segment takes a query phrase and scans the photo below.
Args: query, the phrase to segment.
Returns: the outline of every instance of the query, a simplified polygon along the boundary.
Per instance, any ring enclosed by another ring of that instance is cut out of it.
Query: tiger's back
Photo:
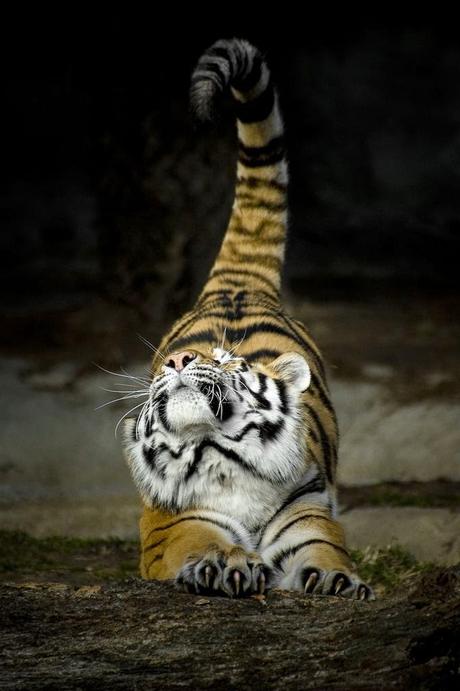
[[[336,493],[337,427],[321,355],[306,328],[283,311],[279,297],[287,227],[287,164],[284,145],[284,130],[276,92],[267,65],[259,52],[247,42],[234,39],[215,43],[200,59],[192,77],[191,101],[199,118],[209,119],[221,93],[231,88],[236,112],[239,146],[235,198],[229,223],[219,254],[194,309],[183,316],[166,335],[153,362],[151,394],[137,421],[127,426],[127,458],[145,504],[141,527],[142,552],[141,567],[144,577],[171,578],[187,589],[224,592],[233,595],[276,584],[309,591],[371,598],[371,590],[353,574],[342,530],[335,519]]]

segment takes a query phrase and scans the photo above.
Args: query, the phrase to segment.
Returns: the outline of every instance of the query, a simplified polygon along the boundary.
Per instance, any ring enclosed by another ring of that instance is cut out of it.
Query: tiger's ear
[[[309,387],[311,379],[310,369],[304,357],[297,353],[293,352],[289,352],[280,356],[272,362],[269,366],[282,380],[299,392],[303,392]]]

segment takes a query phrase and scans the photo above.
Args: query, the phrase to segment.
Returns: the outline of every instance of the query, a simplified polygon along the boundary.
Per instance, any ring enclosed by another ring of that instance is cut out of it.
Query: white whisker
[[[144,406],[147,404],[144,402],[135,406],[122,416],[118,422],[115,428],[115,437],[116,437],[118,429],[123,420],[132,412],[138,408],[142,406]]]
[[[101,366],[96,363],[91,363],[95,366],[102,371],[108,374],[119,377],[131,379],[132,381],[136,381],[144,385],[151,384],[147,379],[134,376],[127,373],[119,373],[111,371]],[[122,369],[123,372],[123,368]]]
[[[117,402],[130,399],[144,397],[149,395],[150,394],[144,392],[144,393],[131,394],[127,394],[127,395],[104,403],[96,407],[95,410],[98,410],[102,408]]]
[[[147,339],[140,334],[138,333],[137,335],[139,339],[157,355],[163,360],[165,360],[166,356]]]

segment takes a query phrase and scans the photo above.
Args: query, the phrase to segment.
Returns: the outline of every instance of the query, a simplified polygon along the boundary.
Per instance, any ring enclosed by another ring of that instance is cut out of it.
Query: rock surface
[[[237,600],[177,593],[169,583],[143,582],[136,579],[110,585],[76,586],[31,583],[18,586],[0,585],[0,608],[2,624],[0,632],[0,685],[2,689],[146,689],[210,688],[319,689],[385,688],[450,689],[458,683],[460,659],[458,643],[460,632],[460,570],[437,570],[415,579],[404,592],[371,603],[334,598],[308,597],[284,591],[275,591],[266,598]]]

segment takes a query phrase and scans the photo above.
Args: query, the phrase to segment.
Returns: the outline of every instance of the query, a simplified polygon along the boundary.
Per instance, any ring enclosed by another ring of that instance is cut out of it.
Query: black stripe
[[[163,351],[171,350],[171,344],[175,339],[181,332],[186,330],[189,326],[195,323],[201,318],[201,309],[198,309],[183,316],[169,335],[167,343]]]
[[[214,45],[201,57],[210,56],[216,56],[225,59],[231,66],[230,52],[230,48],[223,45],[218,46]]]
[[[243,93],[252,90],[258,83],[261,77],[262,59],[260,55],[256,54],[248,74],[244,74],[247,72],[247,61],[248,57],[246,53],[244,53],[245,63],[239,66],[239,74],[232,80],[232,86],[238,91]],[[238,54],[237,57],[241,57]]]
[[[182,522],[186,521],[197,520],[211,523],[223,528],[232,534],[234,538],[236,543],[241,544],[242,541],[240,536],[230,527],[224,523],[212,518],[200,516],[192,516],[188,517],[186,516],[173,521],[164,526],[160,526],[151,530],[146,539],[147,541],[152,534],[152,533],[165,530],[173,527]]]
[[[157,453],[159,454],[165,451],[170,454],[172,458],[176,459],[180,458],[183,452],[187,446],[186,442],[182,444],[177,452],[175,452],[165,443],[163,442],[158,445],[157,449]]]
[[[281,193],[285,194],[287,191],[287,184],[281,183],[274,179],[267,180],[263,178],[260,178],[252,176],[240,176],[237,180],[236,185],[237,189],[241,186],[246,185],[250,188],[256,189],[261,187],[264,188],[270,188],[276,190]]]
[[[274,292],[278,293],[278,287],[270,280],[265,276],[256,272],[251,271],[247,271],[243,269],[225,268],[220,268],[212,271],[210,275],[210,279],[217,277],[226,275],[235,278],[239,276],[243,276],[257,280],[262,282],[269,286]],[[248,284],[248,281],[244,282]]]
[[[331,462],[332,462],[331,444],[317,413],[311,406],[306,403],[304,404],[315,423],[319,433],[325,466],[328,482],[333,483]]]
[[[329,412],[334,413],[334,410],[330,401],[323,388],[322,383],[319,379],[315,374],[316,373],[311,372],[311,378],[313,386],[318,392],[319,397],[323,405]]]
[[[146,567],[146,570],[147,574],[148,574],[151,567],[155,562],[160,560],[163,558],[164,554],[164,553],[160,555],[155,555]]]
[[[206,319],[213,318],[222,319],[222,321],[229,322],[240,321],[246,319],[266,317],[268,313],[267,310],[256,312],[248,312],[244,310],[246,306],[242,306],[237,312],[230,312],[228,308],[223,308],[219,311],[209,311],[206,315]]]
[[[281,351],[272,349],[259,349],[252,352],[244,356],[246,360],[250,363],[256,362],[263,359],[268,358],[275,359],[281,355]]]
[[[257,168],[261,167],[274,165],[284,160],[285,156],[284,150],[279,152],[276,152],[268,156],[257,158],[251,158],[247,157],[240,153],[238,157],[238,161],[246,167],[251,168]]]
[[[277,388],[280,401],[280,410],[283,415],[287,415],[289,412],[289,406],[286,393],[286,387],[285,383],[278,379],[275,379],[274,382]]]
[[[144,433],[145,437],[150,437],[152,433],[152,420],[150,416],[148,410],[145,415],[145,420]]]
[[[259,391],[255,392],[250,387],[246,385],[247,390],[257,401],[261,408],[269,411],[272,407],[271,402],[263,395],[267,389],[267,376],[261,373],[258,373],[258,377],[261,383]]]
[[[319,442],[319,438],[316,432],[313,428],[309,428],[309,433],[314,442],[317,443]],[[311,448],[310,451],[311,453]]]
[[[275,152],[277,152],[284,147],[284,139],[282,135],[270,139],[267,143],[262,146],[257,147],[245,145],[240,139],[238,143],[239,145],[239,150],[246,156],[252,158],[259,158],[263,156],[270,155]]]
[[[219,83],[218,88],[223,91],[227,84],[227,79],[221,67],[218,63],[205,60],[200,60],[197,67],[197,71],[210,73],[218,78]],[[192,87],[196,85],[209,80],[211,78],[205,74],[196,74],[195,72],[191,80]]]
[[[264,245],[269,246],[280,245],[285,242],[285,232],[279,232],[279,236],[267,238],[262,235],[264,223],[259,225],[253,230],[249,230],[243,225],[239,225],[233,228],[232,229],[229,237],[234,234],[253,239],[257,239],[262,241]],[[272,217],[272,222],[281,227],[283,222]]]
[[[321,357],[315,348],[313,343],[305,338],[305,335],[300,334],[294,325],[296,323],[292,319],[282,312],[281,311],[276,314],[285,324],[289,328],[292,338],[307,351],[313,361],[323,380],[325,380],[325,372]]]
[[[215,333],[208,329],[206,330],[198,331],[187,336],[180,337],[175,339],[170,345],[170,346],[174,345],[174,349],[176,350],[192,343],[216,343],[217,339]]]
[[[143,550],[144,555],[145,553],[154,549],[164,542],[169,538],[165,537],[164,537],[154,543],[149,545],[144,549]]]
[[[208,399],[208,404],[212,411],[215,417],[223,422],[229,419],[233,414],[233,406],[231,402],[227,401],[223,401],[215,392],[211,399]]]
[[[202,293],[198,304],[200,304],[200,316],[202,312],[206,317],[206,310],[215,303],[211,300],[211,305],[205,305],[213,295],[220,295],[223,293],[229,296],[228,299],[234,300],[241,293],[245,293],[251,301],[251,305],[262,305],[268,309],[266,310],[272,309],[276,310],[279,309],[279,300],[271,294],[261,288],[257,288],[251,287],[248,291],[247,289],[239,290],[236,294],[235,291],[224,288],[219,288],[215,290],[209,290]]]
[[[258,267],[267,269],[279,273],[281,269],[282,261],[279,257],[274,256],[270,254],[264,253],[260,254],[256,253],[254,254],[242,254],[234,255],[234,260],[236,265],[247,265],[256,264]]]
[[[291,547],[285,549],[281,551],[272,559],[272,563],[275,568],[279,569],[283,568],[280,566],[285,559],[294,555],[301,549],[305,547],[309,546],[313,544],[326,544],[334,548],[343,553],[348,557],[349,555],[346,549],[327,540],[321,539],[312,539],[303,542]]]
[[[243,439],[246,434],[252,430],[256,430],[259,431],[259,426],[256,422],[251,422],[246,425],[237,435],[233,436],[225,434],[225,438],[235,442],[239,442]],[[255,411],[250,411],[253,412]]]
[[[274,202],[250,195],[238,194],[237,196],[238,206],[241,211],[257,209],[264,210],[275,213],[281,213],[287,210],[287,201],[278,202]]]
[[[277,422],[271,422],[265,419],[260,425],[260,432],[262,439],[266,442],[275,440],[279,435],[285,424],[283,419],[281,419]]]
[[[244,103],[236,100],[236,116],[239,121],[246,124],[263,121],[269,116],[273,109],[274,105],[274,90],[271,78],[263,92],[253,99]]]
[[[298,342],[298,339],[287,330],[278,324],[267,321],[261,321],[249,325],[246,327],[241,326],[239,329],[228,328],[226,332],[229,341],[237,341],[244,337],[246,346],[247,340],[254,335],[264,333],[272,335],[274,334],[282,336],[293,341]],[[267,314],[268,318],[276,320],[276,316],[274,316]],[[282,352],[286,352],[284,348]]]
[[[326,488],[326,484],[324,478],[320,473],[315,478],[304,484],[290,493],[286,500],[282,504],[265,525],[265,528],[288,506],[295,500],[308,493],[323,492]]]
[[[257,147],[246,146],[242,141],[239,141],[239,159],[245,166],[252,167],[260,167],[266,165],[270,165],[278,162],[285,157],[285,149],[283,136],[279,136],[271,139],[268,143],[263,146]]]
[[[167,398],[166,394],[162,394],[159,400],[158,407],[158,413],[159,419],[163,426],[167,431],[171,430],[168,419],[166,413],[166,407],[168,398]]]
[[[279,538],[283,534],[291,527],[297,523],[302,521],[306,519],[312,518],[330,521],[331,519],[326,516],[315,514],[304,514],[293,519],[283,526],[274,536],[269,544],[271,545],[275,543]]]
[[[229,460],[236,462],[239,466],[257,477],[271,481],[271,479],[247,462],[238,454],[234,451],[221,446],[220,444],[213,440],[205,439],[200,444],[195,450],[193,459],[189,466],[183,480],[188,481],[197,470],[201,461],[206,448],[213,448],[224,456]]]
[[[151,470],[155,469],[156,451],[157,451],[153,443],[151,446],[143,445],[143,457],[145,461]]]

